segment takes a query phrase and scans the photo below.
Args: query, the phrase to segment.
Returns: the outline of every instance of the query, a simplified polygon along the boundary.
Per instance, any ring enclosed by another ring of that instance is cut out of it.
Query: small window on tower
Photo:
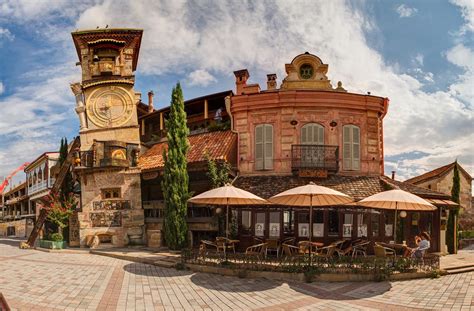
[[[121,192],[120,188],[112,188],[110,189],[102,189],[102,199],[120,199],[121,197]]]

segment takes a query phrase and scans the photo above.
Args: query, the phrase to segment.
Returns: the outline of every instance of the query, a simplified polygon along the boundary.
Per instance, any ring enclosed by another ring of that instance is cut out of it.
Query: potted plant
[[[63,233],[63,229],[67,226],[69,221],[69,217],[72,215],[77,204],[73,194],[71,193],[60,197],[54,194],[50,195],[50,202],[49,206],[45,207],[47,210],[47,219],[58,226],[58,232],[51,234],[48,238],[44,240],[40,240],[40,247],[52,249],[62,249],[66,247],[66,241],[64,241]]]

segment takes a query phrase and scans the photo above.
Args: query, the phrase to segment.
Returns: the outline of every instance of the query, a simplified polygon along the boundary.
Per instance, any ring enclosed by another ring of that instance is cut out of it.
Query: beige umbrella
[[[373,208],[395,210],[394,231],[394,240],[396,241],[397,212],[397,210],[414,211],[432,211],[437,210],[435,206],[423,199],[413,194],[399,189],[384,191],[368,197],[354,204],[358,205]]]
[[[226,221],[226,237],[228,237],[229,231],[229,205],[257,205],[268,204],[268,201],[253,194],[247,191],[237,188],[230,184],[226,184],[225,186],[213,189],[200,194],[189,199],[188,202],[196,204],[223,205],[225,205],[227,210]]]
[[[301,186],[290,189],[280,193],[268,199],[270,202],[275,204],[291,206],[304,206],[310,208],[310,228],[309,232],[310,236],[310,242],[312,241],[313,229],[312,219],[313,209],[314,206],[322,206],[341,205],[355,201],[350,196],[335,190],[322,186],[317,185],[311,182],[307,185]]]

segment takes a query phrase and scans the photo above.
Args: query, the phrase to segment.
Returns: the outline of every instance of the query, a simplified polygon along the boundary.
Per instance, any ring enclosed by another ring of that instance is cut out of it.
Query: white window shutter
[[[307,126],[303,126],[301,129],[301,144],[306,144],[310,143],[308,142],[308,138],[307,131],[308,133],[308,128]]]
[[[357,126],[352,126],[352,169],[355,170],[360,170],[360,130]]]
[[[346,170],[350,170],[351,168],[351,156],[352,152],[351,147],[352,146],[351,141],[351,127],[347,125],[343,127],[343,169]]]
[[[316,126],[318,133],[318,139],[317,144],[322,145],[324,145],[324,127],[320,125],[318,125]]]
[[[264,135],[264,141],[265,145],[264,154],[264,169],[273,169],[273,126],[268,124],[264,126],[265,130]]]
[[[256,170],[260,170],[264,169],[264,126],[262,125],[257,125],[255,129],[255,168]]]

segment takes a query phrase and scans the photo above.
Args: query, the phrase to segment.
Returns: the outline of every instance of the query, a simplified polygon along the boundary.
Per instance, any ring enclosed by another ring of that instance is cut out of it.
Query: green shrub
[[[59,233],[53,233],[52,235],[51,233],[50,239],[51,241],[55,241],[58,242],[63,241],[63,235]]]

